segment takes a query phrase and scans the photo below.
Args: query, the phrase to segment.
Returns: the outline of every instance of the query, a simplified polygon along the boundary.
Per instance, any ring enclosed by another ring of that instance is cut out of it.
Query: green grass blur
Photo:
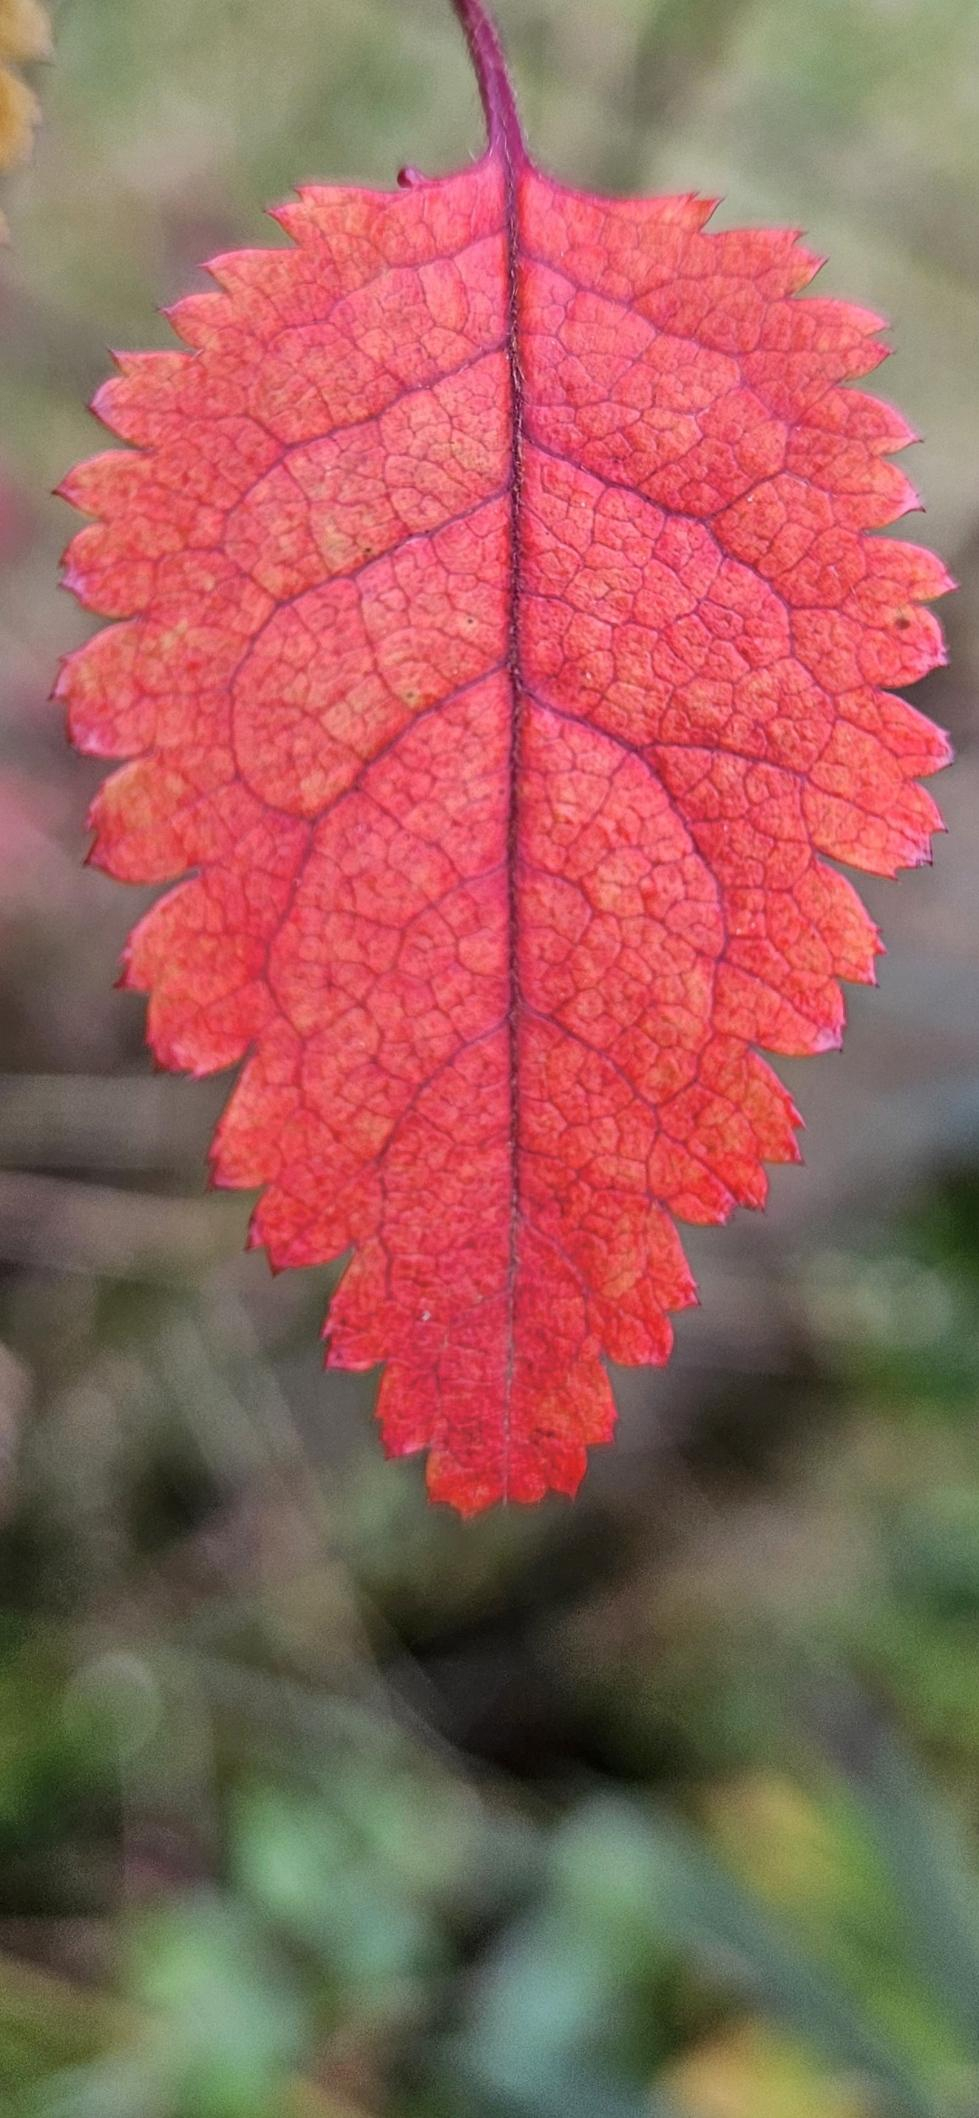
[[[847,1054],[784,1071],[808,1116],[807,1171],[777,1173],[770,1213],[690,1238],[705,1307],[682,1321],[670,1371],[621,1377],[617,1448],[599,1453],[579,1501],[460,1523],[425,1506],[419,1464],[384,1465],[372,1426],[372,1383],[321,1373],[316,1341],[327,1275],[270,1276],[242,1247],[249,1202],[203,1191],[205,1143],[228,1086],[158,1077],[142,1051],[142,1001],[111,989],[123,936],[147,898],[79,868],[94,767],[68,754],[48,695],[57,654],[84,638],[86,620],[53,587],[68,511],[46,495],[73,461],[103,444],[84,410],[114,347],[168,344],[158,307],[187,290],[212,252],[277,238],[259,209],[308,177],[389,183],[401,162],[447,169],[479,145],[478,105],[446,0],[61,0],[53,65],[34,74],[47,117],[33,165],[4,185],[12,236],[0,293],[0,2112],[38,2118],[977,2118],[979,2098],[979,872],[973,694],[979,655],[976,347],[979,343],[979,30],[974,0],[507,0],[501,7],[531,138],[550,168],[586,187],[723,192],[720,223],[787,221],[832,255],[819,290],[846,292],[892,316],[900,354],[883,379],[928,441],[912,466],[929,503],[920,534],[940,547],[965,585],[948,612],[953,664],[915,695],[955,735],[961,761],[940,792],[954,830],[931,874],[865,890],[891,946],[879,993],[855,995]]]

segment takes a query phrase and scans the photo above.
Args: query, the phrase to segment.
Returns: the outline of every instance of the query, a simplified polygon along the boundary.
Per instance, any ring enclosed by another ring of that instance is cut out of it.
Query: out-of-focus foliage
[[[51,49],[50,29],[45,9],[35,0],[0,0],[0,168],[6,168],[25,158],[29,152],[40,113],[37,99],[15,67],[48,57]]]
[[[826,283],[893,314],[900,351],[895,393],[927,433],[925,534],[950,553],[966,586],[949,611],[954,663],[921,702],[956,734],[961,760],[942,791],[954,833],[930,877],[872,889],[893,950],[878,994],[855,996],[847,1054],[805,1069],[808,1173],[778,1175],[770,1214],[695,1240],[706,1296],[665,1376],[621,1379],[622,1435],[576,1504],[463,1525],[425,1510],[416,1466],[382,1466],[370,1428],[371,1383],[322,1376],[309,1350],[324,1275],[271,1279],[241,1248],[247,1203],[204,1194],[202,1158],[225,1087],[154,1078],[143,1055],[140,1001],[111,991],[111,964],[138,901],[78,867],[88,766],[69,758],[46,698],[56,654],[80,638],[79,619],[51,588],[66,512],[42,496],[96,439],[81,407],[105,371],[105,344],[168,343],[155,307],[195,283],[199,258],[237,243],[278,239],[257,208],[304,176],[389,181],[400,162],[447,168],[479,140],[474,94],[445,0],[167,0],[64,0],[36,161],[5,187],[15,239],[0,300],[0,443],[17,485],[0,521],[0,872],[0,2105],[19,2118],[926,2118],[974,2118],[979,2108],[979,1103],[974,601],[979,50],[969,0],[527,0],[503,7],[531,134],[552,168],[589,186],[723,190],[725,219],[799,221],[833,257]]]

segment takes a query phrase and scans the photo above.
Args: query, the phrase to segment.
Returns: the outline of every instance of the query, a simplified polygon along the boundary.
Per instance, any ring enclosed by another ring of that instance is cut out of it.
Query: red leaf
[[[135,929],[125,981],[151,993],[149,1039],[161,1062],[199,1074],[247,1061],[216,1138],[217,1182],[265,1188],[252,1229],[276,1266],[311,1264],[355,1248],[328,1322],[329,1364],[362,1370],[386,1361],[378,1408],[390,1454],[427,1448],[430,1494],[465,1511],[578,1487],[589,1444],[610,1439],[615,1413],[604,1362],[665,1362],[672,1311],[696,1299],[673,1219],[713,1222],[765,1198],[764,1162],[797,1160],[791,1099],[753,1047],[800,1055],[838,1045],[844,1018],[838,978],[872,982],[879,939],[850,885],[822,856],[885,874],[926,859],[938,812],[915,780],[947,761],[946,739],[886,687],[916,679],[942,658],[938,626],[919,606],[951,585],[931,553],[865,535],[915,504],[910,485],[885,457],[912,437],[896,412],[840,385],[882,361],[878,318],[838,300],[796,299],[820,264],[789,232],[703,233],[711,205],[694,197],[606,200],[556,186],[528,161],[495,35],[474,0],[456,0],[480,77],[490,146],[476,166],[437,182],[405,171],[400,193],[311,187],[276,215],[295,247],[225,256],[209,267],[221,291],[177,304],[171,321],[191,351],[123,357],[95,408],[134,449],[98,457],[67,481],[66,496],[98,520],[72,543],[67,578],[87,607],[122,621],[70,658],[60,683],[79,748],[137,759],[111,777],[95,805],[96,859],[117,876],[142,883],[196,870]]]

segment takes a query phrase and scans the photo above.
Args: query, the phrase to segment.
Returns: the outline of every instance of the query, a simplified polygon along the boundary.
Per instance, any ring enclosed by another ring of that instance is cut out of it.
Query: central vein
[[[507,273],[507,351],[510,385],[511,446],[507,664],[511,693],[511,708],[506,833],[508,906],[507,972],[508,1000],[510,1171],[510,1213],[507,1282],[507,1350],[504,1447],[504,1496],[509,1482],[509,1442],[515,1344],[515,1305],[520,1227],[520,1104],[519,1097],[520,927],[519,856],[523,702],[520,668],[520,605],[523,420],[524,401],[519,338],[519,166],[504,135],[506,265]]]
[[[515,1359],[515,1308],[520,1232],[520,909],[518,881],[524,701],[520,670],[520,604],[524,391],[520,355],[519,272],[520,267],[519,194],[521,175],[528,165],[516,104],[496,30],[479,0],[453,0],[469,47],[487,123],[490,154],[498,156],[503,171],[506,290],[506,345],[510,392],[509,557],[506,667],[511,691],[511,717],[507,775],[506,859],[508,900],[507,927],[507,1001],[510,1204],[507,1275],[507,1336],[503,1454],[503,1498],[509,1485],[512,1395]]]

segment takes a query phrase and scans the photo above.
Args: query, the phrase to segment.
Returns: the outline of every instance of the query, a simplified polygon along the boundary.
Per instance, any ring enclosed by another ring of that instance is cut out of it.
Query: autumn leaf
[[[797,1160],[792,1101],[754,1047],[803,1055],[840,1043],[842,979],[872,982],[879,938],[837,861],[883,874],[926,860],[938,812],[915,780],[947,761],[946,739],[892,692],[941,660],[940,631],[920,605],[951,585],[931,553],[866,534],[914,505],[912,488],[886,458],[912,437],[898,413],[845,385],[883,360],[878,317],[841,301],[798,297],[820,264],[789,232],[704,232],[710,201],[602,199],[554,184],[528,158],[495,33],[475,0],[457,0],[488,116],[488,150],[474,166],[438,181],[404,171],[400,192],[311,187],[274,214],[294,247],[226,255],[209,266],[219,291],[179,302],[170,319],[189,350],[121,357],[95,408],[131,451],[102,454],[67,480],[66,496],[96,519],[71,544],[67,578],[87,608],[119,621],[67,661],[59,685],[81,750],[131,759],[96,800],[94,860],[119,878],[147,883],[194,871],[135,928],[124,980],[150,994],[149,1039],[160,1062],[198,1074],[245,1063],[214,1144],[216,1182],[263,1189],[251,1235],[278,1268],[354,1253],[327,1321],[328,1364],[362,1370],[385,1362],[378,1409],[390,1454],[427,1449],[429,1492],[464,1512],[578,1487],[589,1445],[611,1439],[615,1411],[605,1362],[663,1363],[672,1347],[668,1313],[696,1299],[674,1221],[715,1222],[766,1197],[764,1163]]]
[[[37,99],[13,67],[48,57],[51,49],[50,31],[46,10],[35,0],[0,0],[0,171],[26,158],[31,150],[35,128],[40,115]]]

